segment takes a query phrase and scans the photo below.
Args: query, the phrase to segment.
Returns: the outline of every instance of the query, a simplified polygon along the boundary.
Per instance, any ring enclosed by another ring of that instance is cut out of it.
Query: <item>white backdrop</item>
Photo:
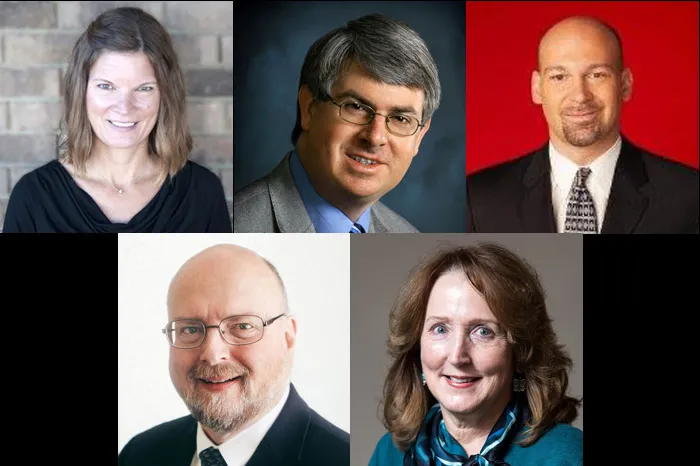
[[[297,343],[292,380],[299,393],[309,406],[338,427],[350,433],[350,243],[348,234],[119,234],[118,316],[118,452],[135,435],[153,426],[189,414],[172,384],[168,370],[169,346],[161,330],[167,321],[166,295],[170,280],[185,261],[207,247],[222,243],[237,244],[251,249],[269,260],[278,270],[286,286],[290,309],[297,319]]]

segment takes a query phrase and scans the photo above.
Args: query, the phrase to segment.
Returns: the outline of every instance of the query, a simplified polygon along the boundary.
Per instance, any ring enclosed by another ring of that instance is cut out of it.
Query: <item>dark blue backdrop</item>
[[[442,88],[441,103],[422,142],[418,153],[401,183],[382,198],[382,202],[399,213],[422,232],[464,232],[466,224],[465,151],[465,2],[269,2],[261,1],[256,3],[234,3],[234,191],[239,189],[270,172],[292,147],[290,135],[295,123],[299,74],[308,48],[324,34],[352,19],[371,13],[381,13],[406,22],[423,37],[437,64]]]

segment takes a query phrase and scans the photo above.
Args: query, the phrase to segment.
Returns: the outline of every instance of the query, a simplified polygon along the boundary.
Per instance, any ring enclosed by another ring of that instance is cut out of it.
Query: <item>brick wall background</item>
[[[56,133],[61,113],[61,98],[62,80],[74,42],[94,18],[102,12],[118,6],[137,6],[152,14],[170,32],[187,81],[188,95],[188,116],[194,143],[191,159],[209,168],[222,179],[232,218],[233,178],[233,136],[232,132],[233,106],[233,2],[198,2],[180,1],[138,2],[120,1],[88,2],[68,1],[0,1],[0,229],[3,222],[7,201],[13,186],[22,175],[56,157]]]

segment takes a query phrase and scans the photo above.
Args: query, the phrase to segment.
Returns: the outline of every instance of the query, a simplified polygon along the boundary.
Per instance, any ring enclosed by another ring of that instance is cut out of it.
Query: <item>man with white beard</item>
[[[119,454],[119,466],[176,466],[349,465],[349,435],[320,416],[303,401],[290,382],[296,338],[296,320],[288,311],[286,294],[283,282],[274,266],[251,250],[233,245],[217,245],[204,250],[187,261],[171,281],[167,300],[169,321],[163,330],[170,344],[170,373],[174,386],[192,415],[162,424],[134,437]]]

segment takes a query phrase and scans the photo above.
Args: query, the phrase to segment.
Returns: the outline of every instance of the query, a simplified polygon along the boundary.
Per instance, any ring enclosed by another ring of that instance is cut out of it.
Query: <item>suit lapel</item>
[[[620,155],[616,166],[601,233],[632,233],[638,224],[648,206],[648,197],[644,191],[647,184],[648,179],[641,155],[636,148],[623,138]]]
[[[545,147],[534,153],[523,177],[523,194],[518,205],[518,210],[523,232],[556,232],[556,225],[554,219],[551,196],[550,167],[548,153],[548,146]]]
[[[306,435],[310,421],[310,415],[308,406],[300,397],[292,384],[290,388],[289,396],[280,414],[257,448],[254,454],[245,466],[287,465],[291,466],[300,465],[301,456],[304,446]]]
[[[270,176],[268,181],[268,185],[274,216],[280,232],[293,232],[314,233],[315,230],[294,182],[289,165],[290,151],[273,171]]]
[[[372,206],[370,213],[370,222],[369,229],[368,233],[384,233],[389,231],[382,221],[382,220],[376,213],[375,209]]]
[[[191,415],[180,432],[175,437],[182,439],[181,441],[171,445],[171,448],[168,452],[167,464],[171,466],[190,466],[191,463],[196,451],[197,422]]]
[[[376,219],[374,213],[375,212],[371,212],[370,217],[370,221],[368,233],[373,233],[377,232],[376,228],[375,227],[376,223]]]

